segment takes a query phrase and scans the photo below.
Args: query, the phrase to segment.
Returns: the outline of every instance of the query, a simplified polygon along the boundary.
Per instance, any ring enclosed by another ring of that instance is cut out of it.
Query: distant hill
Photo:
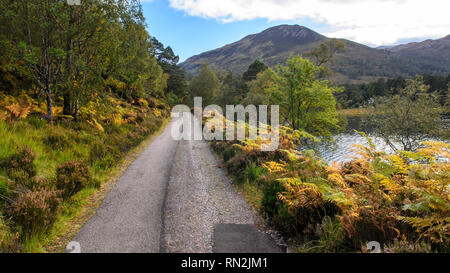
[[[447,67],[447,70],[450,66],[450,35],[446,35],[448,36],[439,39],[433,40],[429,39],[421,42],[414,42],[406,44],[396,46],[384,49],[389,51],[408,58],[415,59],[419,61],[427,62],[431,65],[441,64],[443,67]]]
[[[366,82],[381,77],[412,76],[419,73],[440,74],[450,74],[450,59],[439,59],[440,56],[449,54],[447,37],[437,40],[428,40],[423,42],[432,43],[432,46],[411,45],[404,49],[399,46],[391,47],[373,48],[348,40],[344,40],[347,44],[347,50],[342,53],[337,53],[335,63],[330,66],[334,74],[333,80],[337,83],[353,83]],[[318,46],[321,42],[326,42],[329,38],[303,26],[295,25],[280,25],[263,31],[257,34],[249,35],[239,41],[214,50],[208,51],[190,58],[179,65],[195,74],[203,63],[208,63],[213,69],[230,70],[237,74],[242,74],[255,59],[259,59],[270,67],[274,67],[278,64],[283,64],[293,54],[303,54]],[[440,45],[435,46],[434,42]]]

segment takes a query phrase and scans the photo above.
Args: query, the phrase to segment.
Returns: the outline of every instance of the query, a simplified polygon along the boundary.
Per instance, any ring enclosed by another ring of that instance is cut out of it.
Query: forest
[[[0,142],[0,252],[48,252],[49,242],[69,230],[68,222],[76,218],[87,205],[90,197],[102,187],[117,171],[133,149],[164,125],[168,117],[170,96],[168,90],[175,92],[180,89],[178,76],[184,77],[176,65],[178,58],[170,47],[166,47],[148,33],[139,1],[83,1],[81,6],[70,5],[65,1],[20,1],[0,0],[0,7]]]

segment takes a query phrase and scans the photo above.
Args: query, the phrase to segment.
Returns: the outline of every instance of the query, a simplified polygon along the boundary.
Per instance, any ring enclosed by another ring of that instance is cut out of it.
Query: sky
[[[391,45],[428,39],[440,38],[450,34],[450,0],[444,0],[266,0],[141,0],[150,35],[154,36],[166,46],[171,46],[175,53],[180,56],[181,62],[194,55],[223,46],[241,39],[248,35],[260,32],[270,27],[282,24],[296,24],[304,26],[329,37],[344,38],[370,46]]]

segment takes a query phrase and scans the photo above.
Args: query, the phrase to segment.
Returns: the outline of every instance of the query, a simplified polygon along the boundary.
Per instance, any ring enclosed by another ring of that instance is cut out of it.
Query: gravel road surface
[[[240,195],[236,193],[224,171],[218,167],[218,161],[205,141],[181,140],[176,142],[171,135],[172,126],[178,121],[174,119],[167,127],[128,168],[104,200],[95,215],[91,217],[72,240],[79,243],[82,253],[110,252],[181,252],[185,253],[204,252],[278,252],[282,251],[266,233],[256,230],[255,223],[260,221],[257,215]],[[200,126],[197,122],[194,126]]]

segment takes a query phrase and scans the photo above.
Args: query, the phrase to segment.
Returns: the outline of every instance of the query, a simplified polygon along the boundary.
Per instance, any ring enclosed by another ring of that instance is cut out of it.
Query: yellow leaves
[[[323,202],[320,191],[317,185],[310,183],[302,183],[299,179],[293,178],[288,178],[280,180],[280,181],[285,189],[285,192],[279,193],[278,196],[279,200],[283,201],[287,205],[289,209],[310,208],[314,208],[320,206]]]
[[[117,125],[121,125],[125,123],[126,123],[124,119],[123,120],[122,115],[121,113],[116,111],[112,116],[112,118],[113,122]]]
[[[426,141],[421,144],[425,145],[425,148],[418,149],[417,152],[419,154],[425,156],[425,157],[434,159],[435,158],[444,158],[448,160],[450,160],[450,143],[447,143],[435,141]]]
[[[158,118],[162,117],[162,113],[159,109],[155,108],[153,108],[152,111],[153,115]]]
[[[356,184],[361,184],[368,183],[372,180],[366,176],[361,174],[355,173],[357,174],[351,174],[345,175],[345,180]]]
[[[23,91],[21,95],[18,98],[11,96],[4,95],[0,94],[0,120],[6,120],[4,121],[14,122],[25,118],[33,111],[38,111],[40,110],[38,106],[36,101],[31,98]]]
[[[269,173],[278,173],[285,172],[286,170],[286,163],[282,161],[281,163],[276,162],[272,161],[268,161],[270,162],[263,163],[262,166],[266,169],[267,169]]]
[[[328,175],[328,182],[330,182],[332,184],[343,187],[346,187],[346,184],[344,178],[338,173],[332,173]]]
[[[52,109],[52,115],[55,116],[61,115],[63,112],[63,107],[61,106],[53,106]]]
[[[427,238],[431,241],[435,243],[444,243],[449,240],[450,234],[450,217],[440,214],[434,213],[429,216],[421,217],[407,217],[399,216],[398,219],[413,226],[420,235],[420,238]]]
[[[391,179],[385,178],[381,180],[380,183],[381,184],[388,190],[389,190],[395,193],[401,190],[401,186],[397,184],[393,181]]]
[[[326,166],[325,168],[328,173],[328,182],[332,184],[333,185],[339,186],[344,188],[348,186],[347,185],[344,178],[342,176],[340,172],[339,167],[336,163],[333,162],[331,166]]]
[[[28,106],[24,106],[17,103],[16,103],[3,107],[6,109],[10,112],[11,118],[11,119],[15,120],[18,119],[22,119],[26,117],[30,112],[30,108]]]
[[[104,132],[104,128],[100,125],[102,124],[99,124],[95,118],[92,118],[92,121],[87,120],[87,123],[94,127],[95,128],[102,132]]]
[[[373,175],[375,180],[379,182],[380,184],[384,186],[385,189],[393,192],[394,193],[395,193],[401,190],[401,186],[399,185],[394,181],[382,174],[376,173]]]
[[[408,174],[408,166],[402,158],[401,158],[399,154],[395,154],[388,156],[388,159],[391,164],[395,167],[397,172],[400,174]]]
[[[148,108],[149,104],[148,101],[142,98],[141,97],[138,101],[138,103],[142,106],[146,108]]]

